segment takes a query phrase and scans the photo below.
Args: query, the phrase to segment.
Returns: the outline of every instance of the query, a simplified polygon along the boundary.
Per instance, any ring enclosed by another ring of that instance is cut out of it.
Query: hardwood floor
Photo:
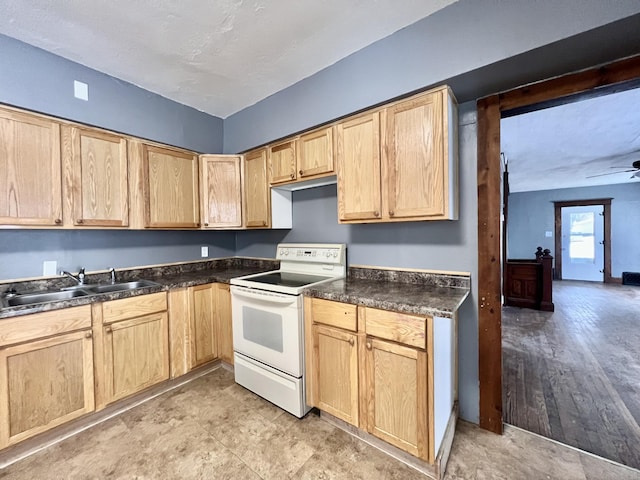
[[[503,372],[504,418],[505,422],[640,470],[640,287],[571,281],[555,281],[553,287],[554,312],[543,312],[513,307],[503,307]]]

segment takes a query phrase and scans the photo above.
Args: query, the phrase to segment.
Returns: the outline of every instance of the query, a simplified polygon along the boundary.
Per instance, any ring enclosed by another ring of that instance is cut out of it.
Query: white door
[[[562,226],[562,279],[569,280],[604,281],[604,214],[602,205],[566,207],[561,208]]]

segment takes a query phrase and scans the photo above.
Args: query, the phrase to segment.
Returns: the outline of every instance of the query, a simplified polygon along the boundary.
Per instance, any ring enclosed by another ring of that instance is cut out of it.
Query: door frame
[[[616,283],[611,274],[611,202],[612,198],[603,198],[601,199],[582,200],[570,201],[558,201],[554,202],[555,227],[555,243],[554,247],[555,251],[554,262],[555,269],[554,274],[555,279],[562,280],[562,214],[561,212],[563,207],[583,206],[603,206],[604,226],[604,283]]]
[[[477,185],[478,207],[478,277],[479,399],[480,427],[501,434],[503,430],[502,402],[501,296],[502,292],[500,231],[501,227],[500,162],[500,122],[501,118],[547,107],[630,89],[638,86],[640,79],[640,54],[601,66],[554,78],[479,99],[477,103]]]

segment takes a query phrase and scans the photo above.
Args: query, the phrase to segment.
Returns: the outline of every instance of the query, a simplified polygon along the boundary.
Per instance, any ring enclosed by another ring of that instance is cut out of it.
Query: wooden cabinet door
[[[89,329],[60,335],[4,348],[0,350],[0,449],[8,446],[81,416],[94,410],[94,382],[92,338]]]
[[[387,203],[383,216],[396,218],[442,216],[445,212],[445,195],[446,183],[445,174],[448,167],[444,155],[444,143],[446,136],[443,130],[443,93],[439,91],[389,107],[383,111],[383,189]]]
[[[396,344],[367,337],[365,350],[366,388],[368,404],[367,421],[367,428],[370,433],[420,458],[428,460],[427,360],[425,352]]]
[[[270,228],[271,222],[270,193],[267,178],[267,153],[266,149],[261,149],[245,154],[245,167],[244,184],[246,200],[246,216],[245,227],[250,228]]]
[[[296,154],[295,141],[292,140],[269,147],[269,180],[270,184],[274,184],[291,181],[296,179]]]
[[[59,124],[47,119],[0,108],[0,224],[47,226],[62,225],[61,153],[60,148],[60,129]]]
[[[220,284],[215,284],[215,293],[216,297],[215,302],[217,327],[218,355],[220,359],[230,364],[234,364],[233,349],[232,320],[231,311],[231,301],[230,288],[228,284]]]
[[[72,182],[71,192],[73,205],[73,224],[77,226],[100,226],[115,227],[128,226],[129,213],[128,208],[128,164],[126,138],[91,130],[65,126],[64,133],[65,143],[69,142],[70,152],[65,144],[65,157],[70,154],[71,158],[65,158],[65,165],[70,165]]]
[[[241,158],[237,156],[225,156],[203,155],[200,158],[200,173],[201,177],[200,186],[201,190],[200,194],[202,215],[202,226],[208,228],[242,227],[242,205]]]
[[[339,221],[374,219],[380,218],[381,212],[381,186],[379,126],[379,112],[374,112],[337,125],[337,165],[338,187],[338,215]]]
[[[168,320],[166,311],[120,321],[103,326],[105,364],[104,384],[106,404],[130,395],[169,378]]]
[[[190,287],[190,300],[191,304],[190,313],[190,333],[189,331],[191,358],[190,367],[193,368],[207,362],[217,358],[216,322],[215,321],[215,289],[214,284],[208,284],[192,287]]]
[[[358,375],[358,359],[357,334],[318,325],[313,325],[313,332],[313,370],[316,376],[314,380],[317,389],[316,394],[317,407],[353,425],[358,426],[358,404],[359,400]]]
[[[312,176],[331,173],[334,171],[333,127],[327,128],[299,136],[297,153],[298,157],[297,161],[298,167],[297,177],[300,179]]]
[[[153,228],[199,228],[198,168],[198,157],[192,154],[143,144],[143,162],[145,201],[145,226]]]

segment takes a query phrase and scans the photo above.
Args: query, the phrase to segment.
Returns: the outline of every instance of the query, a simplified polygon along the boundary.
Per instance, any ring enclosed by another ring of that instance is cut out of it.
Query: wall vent
[[[622,283],[623,285],[627,285],[640,286],[640,272],[622,272]]]

